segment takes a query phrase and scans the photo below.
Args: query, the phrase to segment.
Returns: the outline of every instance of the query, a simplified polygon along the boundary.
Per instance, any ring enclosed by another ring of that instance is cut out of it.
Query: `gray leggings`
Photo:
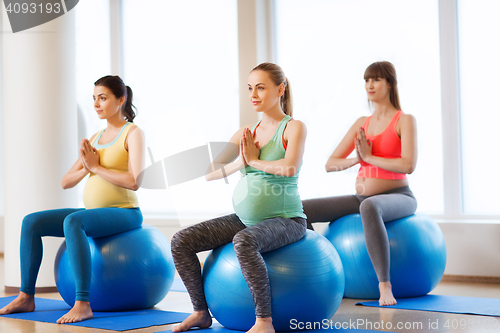
[[[408,186],[405,186],[382,193],[367,197],[358,195],[349,195],[315,199],[303,200],[303,206],[304,212],[307,216],[307,225],[309,229],[314,230],[311,223],[333,221],[345,215],[360,213],[364,230],[367,249],[378,278],[379,282],[385,282],[390,281],[390,250],[388,237],[384,222],[390,221],[411,215],[416,211],[417,205],[416,199]]]
[[[292,218],[275,218],[267,219],[255,225],[246,227],[234,213],[191,226],[180,231],[173,236],[171,243],[173,257],[176,268],[188,291],[195,311],[200,311],[208,309],[204,293],[200,264],[196,253],[213,249],[225,244],[232,242],[244,277],[250,289],[255,306],[256,316],[262,318],[271,317],[271,294],[267,269],[261,254],[279,248],[297,241],[304,237],[306,230],[306,220],[300,217]]]

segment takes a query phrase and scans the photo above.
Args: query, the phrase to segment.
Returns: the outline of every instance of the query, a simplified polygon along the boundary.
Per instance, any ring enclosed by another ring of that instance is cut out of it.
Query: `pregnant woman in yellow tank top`
[[[90,250],[87,237],[103,237],[137,228],[142,225],[142,216],[135,191],[140,186],[140,175],[144,167],[144,140],[142,131],[132,123],[135,116],[132,101],[132,90],[117,76],[106,76],[95,82],[94,95],[94,106],[99,118],[107,120],[107,128],[94,135],[90,140],[83,139],[79,150],[80,156],[76,162],[63,178],[61,184],[64,189],[71,188],[78,184],[86,175],[90,174],[84,189],[84,208],[72,208],[43,211],[28,215],[23,219],[20,250],[21,260],[21,289],[17,298],[0,310],[0,315],[18,312],[29,312],[35,310],[35,301],[34,297],[36,280],[42,257],[42,236],[65,237],[71,267],[75,278],[76,292],[76,300],[72,309],[56,322],[61,323],[71,323],[85,320],[93,317],[89,301],[89,294],[91,274],[91,263]]]

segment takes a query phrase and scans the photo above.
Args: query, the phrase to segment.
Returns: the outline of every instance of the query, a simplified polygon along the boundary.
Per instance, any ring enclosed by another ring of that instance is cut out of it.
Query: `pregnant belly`
[[[356,178],[356,193],[363,196],[370,196],[376,194],[385,192],[390,190],[408,185],[408,179],[392,180],[387,179],[367,178]]]
[[[247,175],[239,181],[233,193],[233,206],[238,217],[245,223],[252,222],[257,223],[267,218],[278,216],[282,213],[284,197],[286,193],[286,187],[280,182],[273,182],[255,176]]]

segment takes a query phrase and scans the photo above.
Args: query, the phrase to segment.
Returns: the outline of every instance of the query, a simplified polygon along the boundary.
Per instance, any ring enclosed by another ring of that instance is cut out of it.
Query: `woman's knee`
[[[45,221],[39,213],[40,212],[35,212],[37,213],[32,213],[25,216],[22,223],[22,231],[23,233],[29,231],[37,232],[38,231],[43,227]]]
[[[171,240],[171,247],[172,253],[177,252],[184,252],[189,251],[193,247],[190,245],[192,241],[190,239],[192,238],[190,233],[189,228],[186,228],[181,230],[174,234]]]
[[[82,221],[82,217],[77,214],[71,214],[67,216],[66,216],[63,223],[63,229],[65,234],[68,232],[74,231],[79,229],[84,230],[84,226]]]
[[[233,238],[233,246],[235,250],[236,253],[242,253],[242,251],[248,251],[249,248],[258,249],[258,243],[256,237],[247,229],[246,229],[239,231]]]
[[[380,210],[375,201],[370,198],[366,199],[361,203],[359,208],[362,219],[365,217],[369,217],[377,215],[380,215]]]

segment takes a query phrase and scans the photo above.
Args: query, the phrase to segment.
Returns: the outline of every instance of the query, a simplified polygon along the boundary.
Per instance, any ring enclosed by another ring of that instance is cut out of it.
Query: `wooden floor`
[[[381,328],[377,331],[408,332],[420,333],[425,332],[454,332],[467,333],[500,332],[500,318],[482,316],[462,315],[429,312],[401,310],[396,309],[360,307],[353,305],[360,300],[344,299],[339,309],[332,319],[334,322],[343,323],[356,322],[361,324],[356,328],[363,329],[370,329],[368,325],[372,325],[372,329],[379,327],[383,322],[386,328],[389,321],[393,326],[392,330]],[[5,318],[0,317],[0,333],[69,333],[114,332],[112,331],[77,327]],[[448,282],[443,282],[431,293],[435,294],[493,298],[500,298],[500,284]],[[164,300],[157,305],[157,309],[184,312],[191,312],[192,308],[187,293],[175,292],[170,292]],[[151,333],[171,329],[173,325],[166,325],[127,331],[127,333]],[[4,273],[4,260],[0,257],[0,297],[11,295],[3,293],[4,287],[3,279]],[[61,299],[58,293],[36,295],[43,298]],[[412,328],[399,330],[395,328],[398,323]],[[429,323],[438,324],[438,329],[429,329]],[[445,328],[446,322],[450,328]],[[459,326],[466,325],[465,329]],[[496,328],[491,327],[496,323]],[[458,327],[453,330],[453,326]]]

